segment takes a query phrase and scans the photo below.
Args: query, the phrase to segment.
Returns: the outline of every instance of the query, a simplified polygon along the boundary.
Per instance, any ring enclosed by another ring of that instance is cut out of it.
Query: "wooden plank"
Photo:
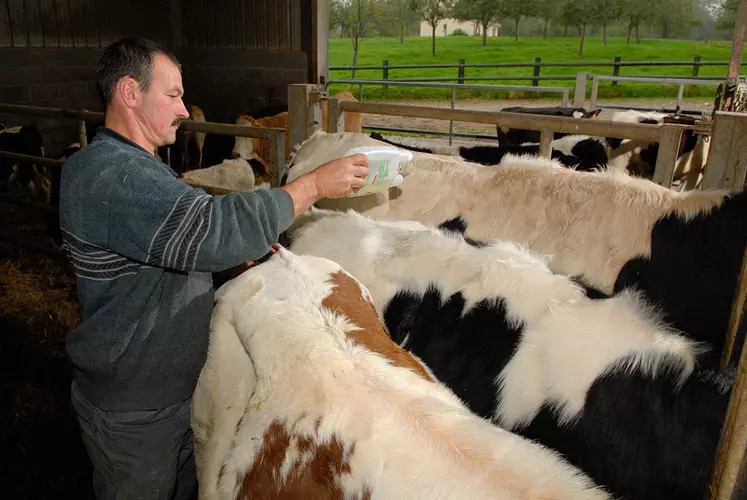
[[[0,0],[0,47],[9,47],[13,46],[12,40],[11,23],[9,8],[9,0]]]
[[[340,130],[344,130],[344,116],[341,111],[341,100],[337,98],[330,98],[328,101],[327,129],[328,133],[336,133]]]
[[[661,126],[677,127],[681,130],[693,129],[693,126],[669,125],[654,125],[634,123],[625,123],[599,119],[590,120],[576,119],[568,117],[531,115],[519,113],[475,111],[471,110],[440,108],[372,102],[341,101],[340,105],[343,111],[355,111],[361,113],[436,119],[481,123],[533,130],[551,129],[555,132],[606,137],[625,138],[645,140],[658,140]]]
[[[54,0],[40,0],[40,12],[42,24],[43,35],[43,39],[42,43],[44,47],[59,47],[59,39],[57,21],[57,14]]]
[[[711,144],[702,184],[702,189],[724,188],[741,190],[744,183],[744,170],[747,165],[747,125],[747,115],[741,113],[717,112],[712,126]]]
[[[307,84],[288,84],[288,119],[289,151],[309,137],[307,134],[309,117],[308,115],[311,96],[312,86]]]
[[[44,38],[42,22],[40,10],[40,0],[24,0],[24,4],[28,26],[29,46],[32,47],[42,47],[44,44]]]
[[[71,21],[69,0],[54,0],[55,6],[55,13],[58,32],[59,47],[72,47],[73,45],[72,25]]]
[[[258,32],[256,26],[256,6],[254,2],[245,9],[244,28],[246,36],[245,47],[247,49],[257,49]]]
[[[83,18],[85,29],[85,46],[95,48],[100,46],[100,18],[108,11],[113,9],[113,3],[105,2],[90,2],[82,7]]]
[[[679,149],[679,142],[683,132],[676,125],[664,124],[662,130],[662,134],[659,141],[659,150],[657,156],[657,160],[652,181],[655,183],[668,188],[671,187],[672,179]]]
[[[326,0],[311,0],[312,16],[312,22],[311,73],[309,76],[310,81],[317,84],[324,83],[328,80],[328,48],[329,26],[328,3]]]
[[[280,182],[285,172],[285,151],[285,136],[284,132],[276,132],[271,133],[270,138],[270,181],[271,187],[280,187]]]
[[[72,25],[72,31],[74,47],[79,47],[81,48],[86,46],[86,36],[85,15],[83,11],[86,6],[84,0],[70,0],[71,17]]]
[[[737,373],[733,385],[726,417],[721,434],[711,485],[709,498],[715,500],[737,500],[731,493],[736,489],[745,455],[747,454],[747,348],[743,348],[737,368]]]
[[[267,9],[266,0],[256,0],[256,12],[253,26],[257,33],[257,42],[256,49],[268,49],[267,37],[268,29],[269,29],[267,17]]]
[[[246,36],[244,23],[245,17],[245,2],[241,0],[234,0],[234,22],[236,37],[236,47],[242,49],[246,47]]]
[[[291,32],[292,40],[290,50],[302,50],[302,39],[301,4],[301,0],[295,0],[291,2],[292,7],[291,18]]]
[[[118,17],[114,8],[108,6],[100,9],[100,18],[98,19],[99,31],[99,47],[104,48],[119,38],[117,33],[117,29],[114,20]]]
[[[552,130],[546,128],[541,131],[539,150],[539,155],[543,156],[547,158],[551,158],[551,150],[552,152],[551,144],[553,140],[554,135]]]
[[[225,38],[223,47],[227,48],[237,48],[235,23],[234,16],[234,0],[221,0],[222,3],[221,8],[223,18],[225,26],[224,30]]]
[[[26,25],[27,27],[24,5],[24,0],[8,0],[9,4],[8,10],[10,21],[12,44],[13,47],[28,47],[28,33],[26,29]]]

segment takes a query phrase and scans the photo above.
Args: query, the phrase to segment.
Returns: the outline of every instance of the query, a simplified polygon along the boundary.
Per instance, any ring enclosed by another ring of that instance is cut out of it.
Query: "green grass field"
[[[547,38],[521,38],[517,41],[507,36],[488,38],[487,47],[481,47],[481,37],[461,36],[437,37],[436,57],[431,55],[431,37],[407,37],[401,45],[398,38],[374,38],[361,40],[357,65],[381,65],[386,58],[391,65],[432,64],[457,64],[460,57],[468,63],[483,63],[534,62],[535,57],[541,57],[543,62],[578,62],[577,67],[550,67],[541,69],[541,76],[574,76],[578,71],[587,70],[593,74],[612,75],[612,67],[584,67],[585,62],[611,62],[619,55],[623,62],[664,61],[692,61],[695,56],[700,56],[702,62],[710,61],[727,62],[730,56],[731,42],[705,42],[655,39],[642,39],[638,46],[633,39],[628,46],[624,38],[608,38],[608,45],[604,46],[600,37],[586,38],[583,57],[577,55],[579,39],[575,37]],[[612,86],[610,82],[600,82],[600,97],[608,98],[675,97],[678,86],[627,82]],[[390,87],[385,91],[381,87],[369,86],[364,88],[364,100],[408,100],[449,98],[451,91],[447,89],[434,89]],[[692,66],[664,66],[660,67],[620,67],[620,76],[692,76]],[[352,43],[350,39],[329,39],[329,66],[350,66],[352,59]],[[514,91],[491,91],[465,90],[458,93],[459,98],[557,98],[557,94],[535,93],[518,93]],[[457,68],[439,69],[389,69],[389,79],[437,77],[457,77]],[[532,76],[533,67],[519,68],[465,68],[465,76]],[[685,90],[686,97],[711,97],[715,95],[715,87],[689,86]],[[724,78],[728,67],[724,66],[700,66],[699,75]],[[510,80],[465,81],[465,83],[507,85],[531,85],[531,81]],[[358,70],[355,79],[382,79],[382,70]],[[574,81],[552,80],[540,80],[539,86],[574,87]],[[350,70],[330,70],[330,79],[350,79]],[[358,97],[358,86],[332,84],[330,91],[348,90]]]

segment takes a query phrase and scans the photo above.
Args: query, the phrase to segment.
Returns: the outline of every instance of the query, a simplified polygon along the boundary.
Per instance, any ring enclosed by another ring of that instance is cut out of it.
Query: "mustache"
[[[184,121],[183,119],[177,118],[172,123],[173,126],[180,126]]]

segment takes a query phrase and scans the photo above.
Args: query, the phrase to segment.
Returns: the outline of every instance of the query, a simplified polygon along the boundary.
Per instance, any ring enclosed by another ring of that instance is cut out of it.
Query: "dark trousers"
[[[162,409],[149,411],[104,411],[85,400],[74,381],[71,390],[71,400],[79,421],[82,438],[93,467],[93,486],[97,500],[189,500],[197,498],[197,483],[193,451],[193,437],[190,427],[190,399]]]

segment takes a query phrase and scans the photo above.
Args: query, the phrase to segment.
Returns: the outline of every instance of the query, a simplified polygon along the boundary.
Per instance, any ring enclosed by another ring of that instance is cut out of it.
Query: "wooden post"
[[[382,79],[384,80],[388,80],[389,76],[389,68],[388,70],[389,61],[387,60],[383,60],[383,70]],[[388,85],[383,85],[383,89],[386,90],[388,89]]]
[[[307,84],[288,84],[288,121],[289,151],[299,144],[306,140],[312,134],[308,134],[308,123],[310,119],[309,115],[311,96],[313,85]]]
[[[700,64],[701,58],[701,56],[696,55],[694,57],[692,73],[692,77],[698,77],[699,73]]]
[[[329,19],[328,4],[327,0],[311,0],[311,23],[312,27],[311,40],[311,73],[309,76],[310,82],[325,85],[328,80],[328,53]]]
[[[551,144],[554,137],[554,133],[552,129],[541,129],[541,137],[539,149],[539,155],[547,158],[551,158]]]
[[[458,83],[460,84],[464,84],[465,70],[465,59],[459,59],[458,68]]]
[[[671,184],[677,157],[682,130],[679,126],[671,124],[665,124],[661,126],[661,133],[659,143],[659,151],[652,181],[667,188],[671,187]]]
[[[306,125],[306,138],[311,137],[315,132],[324,128],[324,124],[322,122],[322,110],[321,101],[322,97],[326,97],[324,89],[322,86],[314,86],[311,91],[309,105],[307,112],[308,118]]]
[[[538,86],[539,82],[538,78],[540,75],[542,58],[540,57],[536,57],[535,59],[533,75],[535,77],[532,82],[532,86]]]
[[[744,480],[744,466],[747,453],[747,346],[743,346],[732,391],[720,439],[712,478],[709,499],[714,500],[737,500],[735,492],[740,485],[740,480]]]
[[[76,120],[78,140],[81,148],[88,146],[87,138],[87,134],[85,120],[81,119]]]
[[[730,84],[736,84],[740,71],[743,50],[747,28],[747,0],[740,0],[734,30],[732,48],[729,67],[728,68],[727,78]]]
[[[586,98],[587,83],[589,72],[578,72],[576,78],[574,93],[574,107],[584,107]]]
[[[735,113],[718,111],[715,116],[711,132],[711,144],[701,189],[714,189],[721,188],[741,190],[744,183],[745,171],[747,164],[747,124],[747,115],[742,113]]]
[[[619,74],[621,58],[620,56],[616,56],[614,59],[613,74],[613,76],[619,76]],[[614,86],[618,86],[618,82],[613,80],[612,85]]]
[[[286,159],[285,150],[285,135],[283,131],[272,130],[270,136],[269,142],[270,150],[270,173],[271,179],[270,181],[271,187],[280,187],[280,182],[285,172]]]
[[[344,119],[341,113],[340,106],[341,100],[336,98],[328,98],[328,108],[327,117],[328,121],[327,128],[327,133],[337,133],[339,129],[344,130]]]

